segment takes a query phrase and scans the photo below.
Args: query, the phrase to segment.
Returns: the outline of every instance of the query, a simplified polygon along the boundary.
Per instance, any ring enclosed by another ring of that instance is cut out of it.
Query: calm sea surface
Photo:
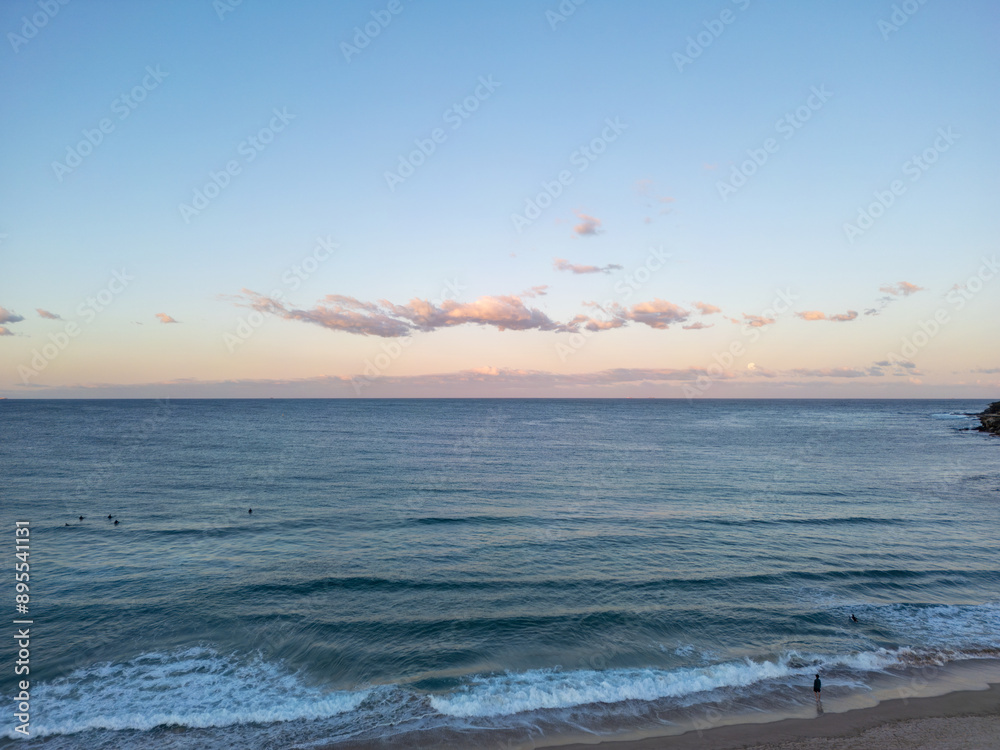
[[[813,673],[823,673],[825,701],[869,691],[873,680],[916,665],[996,656],[1000,647],[1000,439],[968,431],[984,401],[346,400],[7,401],[0,404],[0,551],[12,563],[15,519],[31,521],[31,740],[18,746],[54,748],[290,748],[359,743],[494,748],[569,731],[604,734],[659,727],[746,706],[769,710],[810,703]],[[13,738],[13,625],[0,632],[0,737]],[[0,590],[13,620],[13,566]]]

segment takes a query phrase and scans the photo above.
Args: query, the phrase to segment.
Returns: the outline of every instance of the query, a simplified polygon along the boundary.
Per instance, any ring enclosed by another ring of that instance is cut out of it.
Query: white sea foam
[[[829,657],[791,652],[774,661],[733,661],[706,667],[669,670],[646,669],[586,670],[563,672],[555,670],[540,670],[480,678],[457,693],[430,697],[431,706],[443,714],[459,717],[486,717],[507,715],[542,709],[566,708],[595,703],[614,703],[632,700],[651,701],[666,698],[678,698],[719,689],[744,687],[765,681],[794,682],[811,677],[814,672],[838,667],[864,672],[881,671],[898,662],[898,655],[888,651],[876,651],[840,657]]]
[[[443,720],[502,717],[539,710],[568,709],[584,705],[674,699],[685,705],[714,699],[732,690],[764,684],[807,686],[815,672],[823,672],[828,685],[863,686],[866,676],[896,667],[975,656],[1000,648],[1000,604],[964,605],[846,605],[861,616],[860,628],[871,622],[890,629],[902,642],[923,645],[896,649],[872,648],[837,656],[791,651],[776,658],[732,660],[703,666],[671,669],[644,668],[566,671],[549,669],[475,677],[453,692],[423,697]],[[69,735],[90,730],[148,730],[162,726],[201,728],[325,719],[338,716],[349,722],[380,723],[373,714],[388,708],[408,715],[402,704],[416,697],[401,687],[385,686],[376,706],[362,706],[373,690],[332,691],[311,685],[302,677],[258,658],[240,660],[206,648],[146,654],[124,663],[101,663],[77,670],[63,678],[34,686],[33,736]],[[693,657],[695,650],[675,645],[673,652]]]
[[[326,718],[356,709],[367,696],[368,691],[336,692],[310,686],[297,676],[257,658],[241,663],[234,657],[222,656],[210,649],[195,648],[179,652],[145,654],[125,663],[104,663],[77,670],[66,677],[33,688],[32,735],[37,737],[76,733],[94,729],[121,730],[143,730],[172,725],[199,728]]]

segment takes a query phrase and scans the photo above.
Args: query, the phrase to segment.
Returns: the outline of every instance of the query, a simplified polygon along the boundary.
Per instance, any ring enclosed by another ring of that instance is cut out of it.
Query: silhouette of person
[[[852,613],[851,616],[851,621],[855,623],[859,622],[858,618]]]
[[[817,673],[813,684],[813,688],[817,705],[819,707],[821,700],[821,682],[820,677]]]

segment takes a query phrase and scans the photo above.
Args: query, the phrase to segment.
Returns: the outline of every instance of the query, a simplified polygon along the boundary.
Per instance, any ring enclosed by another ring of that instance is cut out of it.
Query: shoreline
[[[1000,747],[1000,682],[991,682],[986,688],[963,690],[927,697],[889,699],[875,705],[809,718],[788,718],[756,723],[737,723],[714,727],[700,731],[693,729],[683,734],[652,736],[639,739],[607,739],[569,744],[536,745],[537,749],[558,747],[562,750],[727,750],[789,750],[793,748],[813,748],[823,750],[845,747],[888,747],[886,737],[893,740],[893,748],[942,748],[941,737],[957,740],[961,748]],[[962,730],[974,728],[975,738]],[[863,737],[870,734],[881,736]]]

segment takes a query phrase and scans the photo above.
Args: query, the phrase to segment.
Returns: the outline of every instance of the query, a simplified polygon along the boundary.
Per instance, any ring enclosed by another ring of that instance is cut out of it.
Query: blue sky
[[[9,397],[169,395],[993,396],[1000,384],[995,343],[1000,312],[990,259],[997,253],[998,13],[990,2],[837,3],[750,2],[409,2],[271,3],[255,2],[17,2],[0,8],[0,80],[6,101],[0,152],[0,327],[0,393]],[[536,220],[520,226],[511,218],[562,174],[570,178]],[[900,191],[862,234],[844,228],[896,181]],[[229,164],[238,170],[198,214],[181,210]],[[93,316],[79,310],[122,270],[133,279]],[[59,165],[103,122],[108,133],[71,171]],[[439,141],[403,181],[386,178],[423,143],[430,143]],[[391,19],[365,47],[344,54],[359,27]],[[720,187],[755,154],[768,156],[737,189]],[[921,326],[943,310],[948,320],[921,344]],[[780,289],[795,297],[788,310],[768,315]],[[313,270],[288,283],[289,271],[312,256]],[[747,350],[707,372],[736,341]],[[318,237],[338,247],[317,261]],[[381,355],[376,375],[357,379]],[[697,301],[720,309],[703,315]]]

